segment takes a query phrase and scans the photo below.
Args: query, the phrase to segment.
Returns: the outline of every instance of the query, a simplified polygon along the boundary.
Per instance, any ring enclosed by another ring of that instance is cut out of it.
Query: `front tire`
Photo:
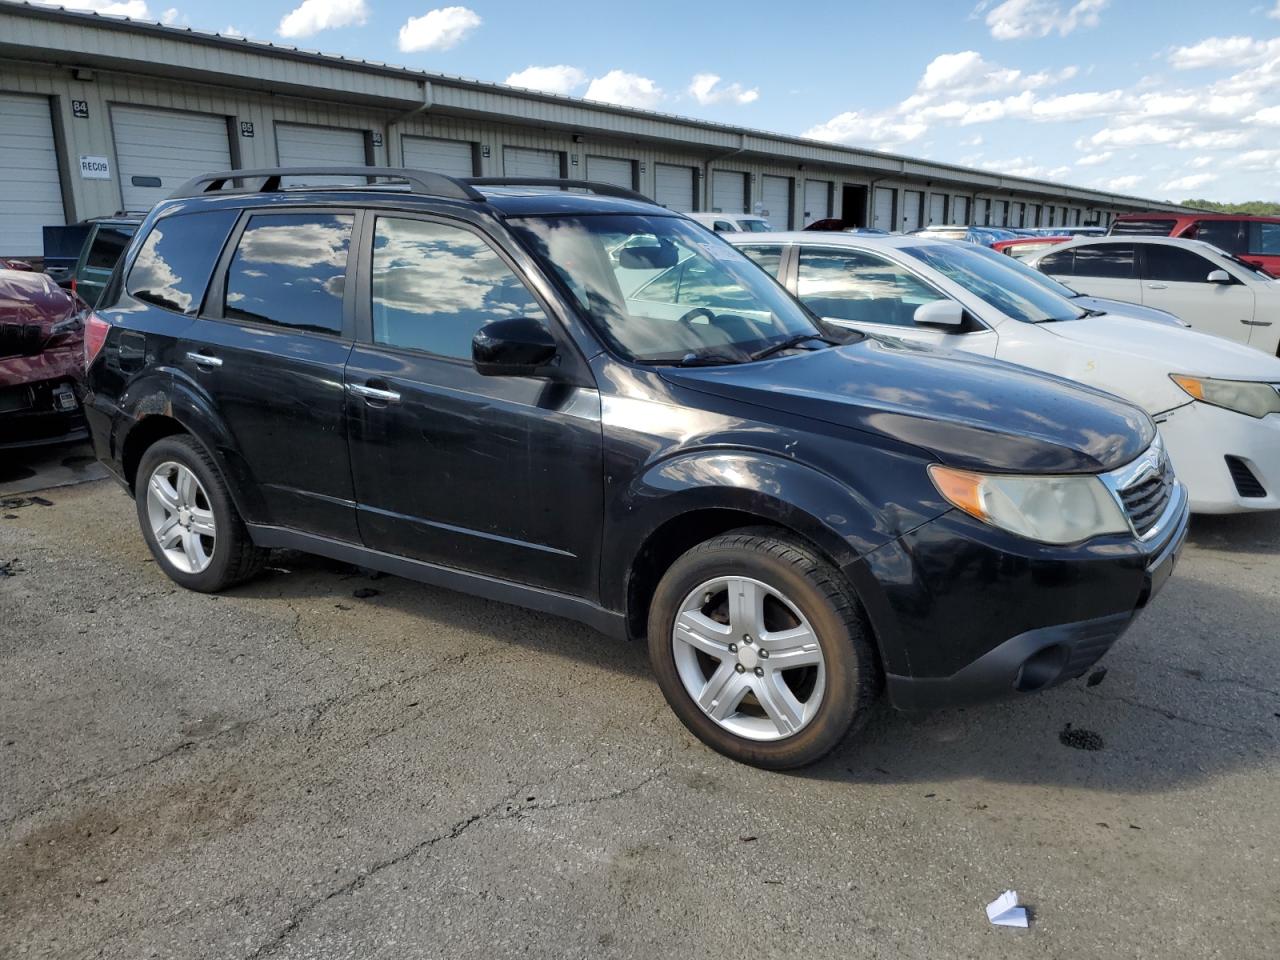
[[[142,535],[161,570],[179,585],[200,592],[216,592],[253,576],[261,569],[267,552],[254,546],[212,457],[189,435],[177,435],[160,439],[142,454],[135,483],[135,500]]]
[[[788,769],[813,763],[837,746],[868,713],[879,691],[879,673],[871,637],[860,607],[840,575],[808,545],[770,528],[749,528],[715,537],[689,550],[671,566],[657,587],[650,609],[648,639],[651,662],[667,702],[691,732],[710,747],[738,761],[769,769]]]

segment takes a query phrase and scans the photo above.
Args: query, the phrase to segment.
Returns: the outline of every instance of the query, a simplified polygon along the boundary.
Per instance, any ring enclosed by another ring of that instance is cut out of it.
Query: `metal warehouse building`
[[[0,0],[0,255],[37,255],[41,250],[41,227],[127,210],[143,211],[192,175],[213,170],[299,164],[410,166],[457,175],[567,176],[612,182],[639,190],[671,209],[766,212],[777,227],[797,227],[830,216],[891,230],[908,230],[931,223],[962,222],[1036,226],[1106,222],[1116,213],[1134,209],[1179,209],[1141,199],[485,83],[132,20]]]

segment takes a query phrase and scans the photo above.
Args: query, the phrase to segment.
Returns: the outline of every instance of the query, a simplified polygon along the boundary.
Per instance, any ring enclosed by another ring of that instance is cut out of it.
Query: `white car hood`
[[[1042,323],[1039,328],[1055,335],[1082,345],[1102,350],[1131,353],[1145,361],[1166,367],[1168,373],[1181,373],[1229,379],[1280,382],[1280,359],[1268,356],[1257,349],[1190,329],[1154,324],[1146,321],[1114,314],[1101,317],[1087,317],[1079,320]]]

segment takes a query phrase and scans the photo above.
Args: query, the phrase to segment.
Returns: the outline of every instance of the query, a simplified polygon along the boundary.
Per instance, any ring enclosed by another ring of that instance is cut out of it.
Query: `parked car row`
[[[1138,406],[1100,390],[999,359],[1060,352],[1084,371],[1105,344],[1170,332],[1262,361],[1262,355],[1145,321],[1092,317],[997,254],[921,237],[731,233],[765,269],[698,223],[627,192],[552,192],[545,186],[382,171],[406,186],[287,187],[285,177],[354,172],[331,169],[226,172],[197,179],[149,213],[87,322],[87,414],[96,451],[134,498],[142,534],[160,568],[179,585],[212,592],[254,575],[270,547],[291,547],[572,617],[612,633],[645,638],[660,687],[678,717],[705,743],[741,761],[777,769],[811,762],[837,745],[884,689],[894,706],[916,709],[1041,690],[1082,674],[1105,653],[1169,579],[1186,536],[1189,503],[1152,418]]]

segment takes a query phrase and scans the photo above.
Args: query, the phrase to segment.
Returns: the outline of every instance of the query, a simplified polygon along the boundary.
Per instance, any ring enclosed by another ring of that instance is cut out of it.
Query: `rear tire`
[[[715,537],[689,550],[671,565],[658,585],[649,611],[648,642],[651,662],[665,698],[686,727],[705,744],[737,761],[768,769],[787,769],[811,764],[832,750],[867,716],[879,692],[880,675],[870,631],[857,600],[839,573],[807,544],[773,528],[747,528]]]
[[[135,501],[142,534],[157,564],[176,584],[201,592],[216,592],[254,576],[262,568],[268,552],[254,546],[212,456],[193,438],[185,434],[162,438],[146,450],[141,457],[135,483]]]

